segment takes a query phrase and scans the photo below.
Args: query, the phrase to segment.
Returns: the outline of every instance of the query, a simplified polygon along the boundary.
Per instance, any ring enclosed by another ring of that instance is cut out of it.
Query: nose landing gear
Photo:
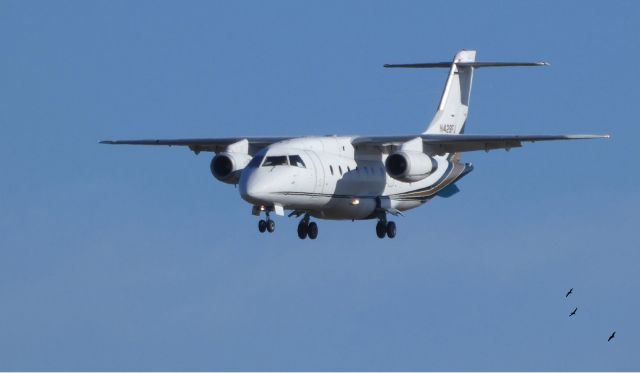
[[[311,239],[316,239],[318,234],[318,225],[314,222],[310,222],[309,214],[306,214],[300,222],[297,229],[298,237],[301,239],[305,239],[307,236]]]
[[[267,231],[271,233],[275,231],[275,221],[271,220],[268,211],[266,214],[266,220],[261,219],[258,223],[258,229],[260,233],[265,233],[263,232]]]

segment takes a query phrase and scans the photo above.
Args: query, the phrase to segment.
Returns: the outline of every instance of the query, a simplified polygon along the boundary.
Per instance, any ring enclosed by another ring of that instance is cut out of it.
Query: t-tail
[[[457,53],[452,62],[423,63],[409,64],[389,64],[384,66],[388,68],[450,68],[449,73],[436,114],[424,133],[425,134],[459,134],[463,133],[469,110],[469,103],[474,70],[478,68],[487,67],[537,66],[548,66],[547,62],[475,62],[476,50],[462,50]]]

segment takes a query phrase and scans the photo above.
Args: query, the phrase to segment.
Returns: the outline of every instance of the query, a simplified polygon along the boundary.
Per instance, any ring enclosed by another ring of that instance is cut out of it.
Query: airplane
[[[465,152],[518,148],[525,142],[609,138],[609,135],[475,135],[464,134],[474,71],[481,68],[523,66],[549,66],[547,62],[476,62],[476,50],[460,50],[451,62],[383,65],[387,68],[448,68],[449,72],[435,116],[424,132],[417,134],[386,136],[253,137],[131,140],[101,141],[102,144],[115,144],[187,147],[196,154],[203,152],[215,152],[209,170],[218,181],[238,185],[241,198],[252,205],[252,213],[257,216],[266,215],[258,221],[259,232],[275,232],[275,222],[271,217],[271,212],[283,217],[290,210],[289,217],[301,218],[296,231],[300,239],[316,239],[318,235],[318,224],[310,218],[341,220],[377,220],[376,235],[380,238],[395,238],[397,231],[396,223],[388,219],[388,215],[399,216],[403,212],[420,206],[438,196],[448,198],[460,191],[456,183],[473,170],[473,164],[462,162],[461,154]]]

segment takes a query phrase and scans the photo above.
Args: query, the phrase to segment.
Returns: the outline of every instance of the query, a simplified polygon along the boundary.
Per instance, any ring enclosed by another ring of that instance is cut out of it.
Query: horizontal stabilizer
[[[541,60],[540,62],[458,62],[454,64],[460,67],[472,67],[476,68],[491,67],[508,67],[549,66],[550,64]],[[455,62],[437,62],[435,63],[425,63],[403,64],[385,64],[384,68],[450,68]]]

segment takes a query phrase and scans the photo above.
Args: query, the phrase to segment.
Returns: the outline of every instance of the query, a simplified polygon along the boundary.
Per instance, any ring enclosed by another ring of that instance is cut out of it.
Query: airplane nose
[[[245,169],[241,174],[239,186],[239,191],[242,198],[248,202],[256,205],[269,203],[268,198],[270,189],[269,178],[266,178],[260,175],[258,171],[254,169]]]

